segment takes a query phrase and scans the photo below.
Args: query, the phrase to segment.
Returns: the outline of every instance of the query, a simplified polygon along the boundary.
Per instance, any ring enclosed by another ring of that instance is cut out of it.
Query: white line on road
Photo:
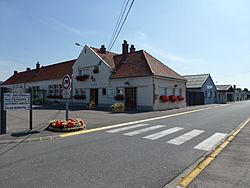
[[[221,133],[216,133],[214,134],[199,144],[194,147],[196,149],[207,151],[208,151],[214,147],[218,143],[227,136],[227,134]]]
[[[173,133],[183,129],[184,128],[178,127],[173,127],[175,128],[171,128],[157,133],[153,134],[143,137],[144,138],[151,140],[155,140],[165,136]]]
[[[190,140],[195,137],[199,135],[204,132],[203,130],[199,130],[195,129],[191,131],[182,135],[171,140],[166,143],[177,145],[180,145],[189,140]]]
[[[140,134],[146,132],[160,128],[165,127],[165,125],[158,125],[154,126],[142,129],[135,131],[129,132],[122,135],[131,136],[132,136]]]
[[[127,130],[136,128],[148,125],[149,124],[137,124],[135,125],[126,127],[115,129],[108,131],[105,132],[111,133],[115,133]]]

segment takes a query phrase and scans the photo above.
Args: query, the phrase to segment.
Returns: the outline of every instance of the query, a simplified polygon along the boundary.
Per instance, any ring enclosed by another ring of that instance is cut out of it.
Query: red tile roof
[[[111,78],[115,79],[116,78],[134,77],[143,76],[152,76],[152,75],[164,77],[177,79],[182,80],[186,80],[186,79],[165,65],[145,51],[144,50],[140,50],[132,53],[130,53],[126,56],[120,55],[114,56],[114,59],[116,67],[116,72],[114,73],[113,74]]]
[[[106,53],[102,53],[100,50],[100,49],[92,47],[90,47],[93,51],[99,55],[111,68],[115,68],[115,65],[113,57],[116,55],[118,54],[112,52],[106,51]]]
[[[60,63],[55,64],[47,66],[42,67],[38,69],[34,69],[32,70],[20,72],[13,75],[2,84],[3,85],[15,84],[22,83],[32,82],[39,81],[48,80],[59,79],[63,78],[63,76],[67,74],[71,75],[72,73],[72,67],[76,60],[76,59],[72,60],[71,60]]]
[[[182,80],[186,80],[186,79],[167,66],[145,51],[143,51],[144,54],[148,64],[149,64],[150,68],[154,75],[164,77],[173,78]]]

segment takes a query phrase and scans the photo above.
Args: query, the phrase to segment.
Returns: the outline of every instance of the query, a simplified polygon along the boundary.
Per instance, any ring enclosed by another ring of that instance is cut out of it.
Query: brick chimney
[[[106,50],[105,45],[101,45],[100,52],[102,53],[106,53]]]
[[[14,71],[14,75],[18,73],[18,71]]]
[[[39,69],[40,68],[40,64],[38,60],[36,64],[36,69]]]
[[[128,46],[129,46],[126,40],[124,40],[124,43],[122,45],[122,53],[123,55],[127,55],[128,53]]]
[[[136,49],[135,49],[134,45],[131,44],[130,50],[130,54],[131,53],[135,52]]]
[[[28,68],[26,68],[26,71],[30,71],[31,70],[28,66]]]

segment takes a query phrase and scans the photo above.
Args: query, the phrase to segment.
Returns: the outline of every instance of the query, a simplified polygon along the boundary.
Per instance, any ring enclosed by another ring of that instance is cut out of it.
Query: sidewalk
[[[0,135],[0,144],[7,143],[27,141],[30,142],[30,140],[43,140],[43,138],[48,139],[53,139],[58,137],[63,133],[59,132],[59,133],[47,131],[45,129],[48,125],[48,121],[55,119],[65,119],[65,113],[64,106],[56,107],[44,106],[38,107],[38,106],[33,109],[33,130],[29,132],[29,111],[24,110],[8,111],[7,114],[7,134]],[[96,128],[122,123],[140,120],[155,117],[173,114],[184,112],[211,107],[218,106],[217,104],[207,105],[195,106],[177,109],[160,111],[143,112],[127,111],[123,113],[112,113],[109,109],[103,110],[91,110],[71,109],[69,112],[69,118],[79,118],[83,119],[88,129]],[[11,140],[11,142],[8,141]]]
[[[187,187],[192,188],[250,188],[250,123],[248,123],[229,144],[219,155],[205,170],[201,172],[201,174]]]

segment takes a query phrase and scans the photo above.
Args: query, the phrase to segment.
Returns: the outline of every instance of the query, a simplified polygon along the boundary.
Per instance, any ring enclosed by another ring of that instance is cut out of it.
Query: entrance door
[[[128,108],[136,108],[137,104],[136,95],[137,97],[137,92],[136,88],[125,88],[125,107]]]
[[[187,91],[186,94],[186,99],[187,105],[191,106],[194,105],[204,105],[204,93],[202,92],[197,92]]]
[[[96,106],[98,106],[98,89],[90,89],[90,100],[94,100]]]

